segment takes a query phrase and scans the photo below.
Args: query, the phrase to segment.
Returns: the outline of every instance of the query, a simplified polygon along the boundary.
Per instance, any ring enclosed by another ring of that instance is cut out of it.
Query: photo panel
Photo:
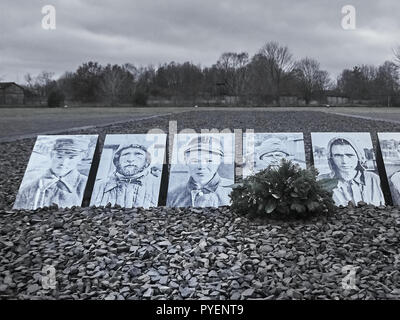
[[[15,209],[28,209],[33,210],[39,208],[56,204],[62,208],[82,205],[83,197],[97,142],[98,135],[39,135],[36,140],[29,162],[13,207]]]
[[[166,134],[111,134],[106,136],[96,177],[94,188],[92,194],[90,205],[101,206],[105,206],[110,202],[112,206],[119,205],[125,208],[141,207],[145,208],[156,207],[158,203],[162,171],[165,158],[166,140]]]
[[[400,205],[400,132],[388,132],[384,133],[378,133],[379,144],[383,160],[386,173],[388,180],[393,202],[394,205]]]
[[[290,160],[305,170],[306,166],[304,143],[303,133],[243,133],[243,178],[245,178],[271,166],[276,167],[280,165],[282,159]]]
[[[230,201],[229,195],[232,190],[232,186],[234,183],[234,158],[235,154],[234,145],[234,133],[198,134],[192,133],[190,134],[178,134],[174,136],[167,200],[167,206],[172,207],[215,207],[229,205]]]
[[[316,133],[311,133],[313,152],[314,166],[318,169],[319,173],[318,179],[323,181],[324,186],[329,190],[333,192],[333,199],[336,205],[341,205],[346,206],[350,200],[355,204],[361,201],[378,206],[386,204],[384,198],[381,188],[381,183],[377,169],[375,155],[370,134],[366,132],[354,132],[336,133],[318,132]]]

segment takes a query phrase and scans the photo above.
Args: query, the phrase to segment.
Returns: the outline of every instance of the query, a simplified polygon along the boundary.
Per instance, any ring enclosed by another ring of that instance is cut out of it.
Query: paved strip
[[[350,113],[341,113],[337,112],[323,111],[323,112],[335,114],[337,115],[351,117],[361,119],[376,121],[382,121],[392,123],[400,124],[400,120],[395,119],[381,118],[383,117],[368,116]],[[390,116],[394,116],[396,115],[398,117],[400,116],[398,114],[388,114],[389,118]]]

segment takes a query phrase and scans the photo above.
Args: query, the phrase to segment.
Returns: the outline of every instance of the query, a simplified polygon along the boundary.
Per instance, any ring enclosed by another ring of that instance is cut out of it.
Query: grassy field
[[[187,109],[163,108],[113,108],[93,107],[71,108],[47,108],[43,107],[33,108],[11,108],[0,108],[0,141],[14,140],[19,138],[30,137],[40,134],[51,133],[56,133],[61,131],[70,130],[91,126],[99,126],[147,118],[149,117],[185,111]]]
[[[22,138],[35,136],[39,134],[49,134],[69,130],[73,131],[79,129],[92,126],[101,126],[123,122],[136,121],[150,117],[155,117],[173,113],[180,113],[190,111],[195,111],[199,112],[212,110],[235,111],[285,111],[289,112],[314,111],[319,111],[364,118],[374,120],[381,120],[400,123],[400,108],[377,108],[355,107],[333,107],[329,108],[319,107],[278,107],[260,108],[238,107],[233,108],[227,107],[201,107],[197,108],[189,107],[147,107],[143,108],[123,107],[108,108],[104,107],[84,107],[62,108],[48,108],[44,107],[32,108],[0,108],[0,142],[5,141],[10,141]]]

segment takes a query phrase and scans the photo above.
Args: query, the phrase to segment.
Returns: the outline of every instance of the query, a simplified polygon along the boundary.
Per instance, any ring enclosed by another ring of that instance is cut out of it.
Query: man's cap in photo
[[[184,149],[184,154],[185,154],[196,151],[197,152],[202,152],[200,151],[212,153],[219,155],[223,157],[224,155],[223,146],[221,141],[219,138],[211,136],[200,136],[200,135],[196,137],[191,139],[186,145]]]
[[[258,147],[259,151],[258,150],[259,155],[259,159],[260,159],[265,155],[269,153],[276,152],[281,152],[286,154],[286,156],[290,154],[286,145],[281,139],[277,138],[270,138],[265,140],[264,140],[260,146]]]
[[[53,147],[53,151],[54,150],[58,152],[79,153],[82,152],[87,151],[89,143],[90,142],[86,139],[79,138],[75,137],[71,138],[58,138],[55,142]]]

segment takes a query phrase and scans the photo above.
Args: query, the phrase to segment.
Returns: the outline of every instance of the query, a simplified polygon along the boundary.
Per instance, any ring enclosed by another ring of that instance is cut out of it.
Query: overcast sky
[[[324,69],[336,76],[343,69],[359,64],[379,64],[392,58],[392,48],[400,44],[400,0],[300,0],[147,0],[64,0],[0,0],[0,79],[24,83],[24,75],[28,72],[35,75],[44,70],[54,72],[57,76],[66,71],[74,71],[81,63],[93,60],[102,63],[132,63],[136,65],[158,64],[173,61],[179,62],[188,61],[208,67],[216,62],[221,53],[228,51],[247,51],[252,57],[266,41],[274,40],[288,46],[296,58],[308,56],[318,59]],[[42,7],[48,3],[56,7],[56,30],[42,30]],[[352,4],[356,9],[356,30],[344,30],[341,25],[343,5]]]

